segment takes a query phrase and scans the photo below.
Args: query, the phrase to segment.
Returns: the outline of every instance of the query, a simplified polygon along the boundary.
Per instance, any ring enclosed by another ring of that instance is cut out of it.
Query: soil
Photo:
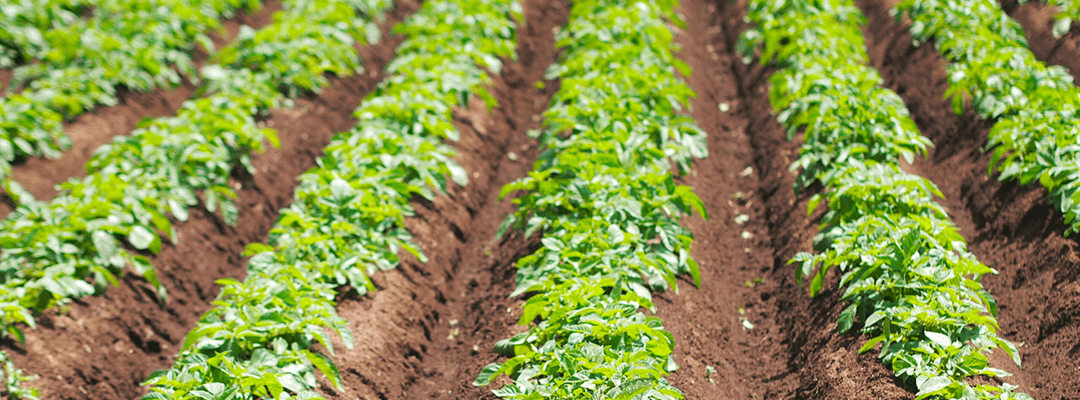
[[[18,366],[28,373],[40,375],[32,386],[40,388],[42,399],[133,399],[147,392],[138,385],[151,372],[169,367],[184,338],[217,295],[216,279],[227,277],[242,279],[247,263],[241,254],[248,243],[265,241],[279,210],[291,202],[296,176],[312,167],[333,134],[351,128],[355,123],[350,113],[378,82],[400,39],[388,35],[379,45],[360,48],[361,57],[369,73],[345,78],[332,78],[332,84],[319,95],[298,99],[292,109],[274,110],[265,121],[266,126],[277,129],[282,148],[254,157],[253,162],[258,171],[250,180],[233,182],[239,188],[240,222],[234,227],[227,227],[218,216],[195,210],[188,222],[177,224],[179,243],[167,247],[152,259],[162,281],[168,289],[168,300],[164,306],[158,303],[150,285],[142,279],[129,275],[122,278],[120,286],[109,288],[105,295],[77,300],[64,309],[39,316],[37,330],[26,329],[27,338],[25,346],[9,340],[0,343],[0,349],[7,350]],[[416,2],[403,1],[383,26],[386,35],[390,27],[417,8]]]
[[[887,85],[904,99],[921,131],[937,145],[928,158],[917,161],[912,169],[937,184],[945,196],[942,201],[978,259],[999,271],[999,275],[984,277],[983,282],[999,303],[999,334],[1019,345],[1024,368],[1018,368],[998,353],[992,362],[1016,375],[1005,380],[1020,385],[1022,390],[1039,399],[1080,399],[1080,359],[1080,282],[1080,259],[1075,238],[1064,238],[1063,217],[1047,200],[1046,191],[1038,185],[1021,185],[1000,182],[988,174],[989,155],[981,150],[986,141],[991,124],[977,119],[970,110],[959,116],[952,113],[944,97],[947,84],[943,61],[930,43],[917,48],[912,46],[906,24],[896,25],[887,14],[888,1],[859,1],[870,20],[868,37],[872,64],[880,69]]]
[[[555,57],[553,28],[566,23],[569,2],[562,0],[524,1],[525,24],[519,30],[518,63],[508,62],[501,75],[493,76],[492,91],[501,106],[489,113],[477,99],[454,115],[463,139],[453,145],[459,152],[457,161],[472,177],[467,187],[455,187],[432,202],[414,202],[417,215],[405,224],[430,260],[422,264],[411,258],[396,269],[374,276],[379,290],[370,298],[345,297],[338,306],[339,313],[352,323],[357,346],[351,351],[339,353],[338,362],[345,390],[324,389],[330,399],[494,398],[489,389],[470,385],[485,365],[499,359],[492,351],[494,343],[526,328],[516,326],[522,300],[507,298],[513,290],[514,261],[536,250],[539,237],[526,238],[513,231],[500,240],[495,239],[498,227],[514,208],[510,201],[497,199],[502,186],[530,172],[537,154],[536,141],[526,135],[527,130],[540,128],[540,116],[559,87],[558,82],[546,82],[542,90],[535,86]]]
[[[183,102],[191,98],[197,87],[186,80],[174,88],[142,92],[119,88],[117,95],[117,105],[96,108],[64,123],[64,134],[72,139],[73,145],[57,159],[32,157],[13,165],[11,176],[39,200],[49,200],[57,194],[56,185],[72,178],[81,178],[85,176],[84,165],[98,147],[111,141],[114,137],[131,133],[142,119],[176,115]],[[261,9],[251,13],[241,12],[231,19],[222,21],[223,31],[209,34],[216,49],[229,44],[238,34],[240,26],[245,25],[257,28],[270,24],[272,13],[281,9],[279,0],[268,0]],[[209,54],[199,46],[194,53],[195,68],[201,68],[209,58]],[[0,219],[14,209],[13,204],[5,197],[5,201],[0,203]],[[0,81],[5,89],[11,78],[10,71],[5,70],[0,73]]]
[[[821,187],[795,192],[790,167],[802,141],[797,133],[792,141],[776,121],[768,97],[770,67],[744,63],[733,47],[745,27],[745,0],[681,0],[688,27],[677,35],[681,57],[695,73],[686,79],[697,94],[689,113],[709,135],[710,156],[678,179],[704,199],[710,219],[693,216],[683,220],[696,238],[692,253],[702,268],[702,286],[682,278],[677,291],[657,295],[657,314],[676,338],[675,360],[682,367],[668,378],[691,399],[765,398],[770,399],[913,399],[915,394],[876,358],[876,351],[857,354],[867,336],[837,333],[835,326],[840,310],[837,274],[831,276],[823,293],[812,299],[795,282],[795,271],[786,262],[798,252],[810,250],[823,210],[807,217],[806,203]],[[501,107],[488,112],[478,100],[454,114],[463,139],[453,144],[471,178],[468,186],[452,188],[432,201],[414,199],[415,214],[405,224],[430,260],[426,264],[407,256],[399,267],[372,277],[379,290],[365,297],[341,293],[337,312],[350,321],[356,341],[354,350],[335,345],[344,388],[336,390],[323,378],[322,393],[334,399],[496,399],[489,389],[470,385],[484,365],[505,359],[492,352],[494,342],[526,329],[516,325],[522,298],[510,298],[517,259],[536,250],[539,239],[512,232],[496,240],[496,228],[514,208],[509,199],[498,200],[499,187],[531,171],[537,145],[525,132],[540,127],[540,116],[559,86],[556,80],[537,87],[548,65],[558,58],[552,32],[566,22],[570,0],[528,0],[524,2],[525,23],[519,31],[519,60],[510,61],[490,86]],[[955,116],[943,97],[946,86],[944,64],[931,43],[914,48],[904,20],[897,24],[887,12],[891,0],[856,0],[871,22],[864,29],[872,66],[880,70],[886,85],[904,98],[919,128],[937,144],[928,157],[904,168],[933,180],[946,195],[942,201],[977,257],[1001,273],[982,280],[999,302],[1000,334],[1020,345],[1025,367],[1020,370],[999,352],[991,356],[994,365],[1017,374],[1004,380],[1039,399],[1080,399],[1080,322],[1080,256],[1042,188],[1001,183],[986,173],[988,158],[981,150],[990,126],[970,113]],[[199,213],[180,227],[181,242],[154,258],[170,291],[170,302],[160,307],[144,281],[129,277],[105,296],[80,300],[62,312],[40,317],[42,327],[30,333],[26,346],[4,343],[22,369],[39,375],[43,398],[133,398],[146,391],[137,385],[149,372],[169,366],[181,340],[217,293],[214,278],[243,276],[243,245],[264,239],[279,210],[290,201],[295,176],[311,166],[332,133],[351,127],[350,112],[376,83],[399,38],[362,50],[370,74],[336,80],[323,94],[300,100],[293,110],[277,110],[265,123],[280,130],[283,148],[255,158],[259,171],[241,190],[241,221],[237,228],[226,228],[216,217]],[[1064,64],[1076,59],[1060,47],[1037,56]],[[418,7],[413,0],[396,12],[387,26]],[[1033,48],[1041,46],[1035,38],[1049,33],[1030,27]],[[1034,5],[1009,10],[1024,22],[1024,8]]]
[[[663,308],[659,314],[676,335],[677,352],[686,354],[684,359],[675,358],[685,367],[673,374],[672,379],[693,398],[800,398],[833,399],[868,398],[903,399],[913,397],[871,353],[857,354],[866,337],[838,334],[834,327],[842,306],[834,289],[811,299],[796,285],[794,271],[786,262],[799,251],[809,251],[821,212],[809,219],[805,212],[808,199],[817,189],[796,193],[793,187],[795,176],[787,167],[797,157],[799,140],[787,141],[785,129],[777,124],[768,100],[767,78],[773,71],[755,62],[746,66],[734,50],[738,35],[745,30],[745,2],[683,1],[690,32],[703,32],[707,35],[686,35],[698,39],[697,46],[686,44],[683,57],[697,73],[689,82],[700,97],[692,115],[710,135],[710,158],[695,164],[696,176],[686,180],[710,206],[720,209],[708,225],[692,219],[688,224],[697,239],[693,251],[703,269],[716,275],[703,281],[704,288],[665,296],[676,300],[669,317]],[[741,214],[750,217],[742,226],[734,218]],[[705,365],[715,368],[716,374],[706,374]],[[746,329],[741,322],[744,317],[754,329]],[[729,105],[728,112],[720,112],[720,103]],[[701,311],[715,308],[715,315]],[[696,307],[696,312],[687,312],[686,307]]]
[[[1073,29],[1058,39],[1053,36],[1052,30],[1056,8],[1037,1],[1030,1],[1022,5],[1016,0],[999,0],[1001,5],[1008,15],[1019,22],[1023,27],[1024,33],[1030,48],[1037,58],[1049,64],[1064,66],[1074,77],[1080,74],[1080,26],[1073,20]]]
[[[832,291],[812,302],[795,286],[792,271],[785,263],[796,251],[807,250],[816,226],[800,211],[809,195],[796,198],[792,186],[795,177],[786,169],[797,149],[770,114],[762,68],[746,67],[728,50],[741,28],[741,7],[704,0],[683,1],[689,31],[708,34],[681,35],[682,57],[696,71],[690,82],[697,94],[692,114],[710,134],[711,157],[696,164],[693,173],[681,178],[705,200],[711,221],[693,217],[685,222],[698,238],[693,251],[702,268],[702,289],[684,278],[679,292],[658,295],[658,314],[676,337],[676,362],[683,366],[669,378],[691,398],[863,398],[874,396],[896,399],[915,397],[896,383],[891,372],[871,355],[856,355],[863,338],[838,336],[832,327],[841,307]],[[501,360],[491,350],[494,342],[526,329],[515,325],[521,300],[505,298],[512,291],[513,261],[535,249],[536,241],[512,235],[503,241],[491,242],[493,231],[512,207],[495,200],[499,184],[474,181],[467,196],[455,192],[417,210],[421,221],[410,220],[409,227],[432,261],[425,264],[408,263],[375,279],[382,289],[361,302],[345,301],[338,307],[344,317],[369,328],[357,333],[357,349],[338,357],[346,389],[341,391],[324,388],[339,398],[437,398],[460,399],[493,398],[489,389],[469,385],[486,363]],[[521,33],[523,67],[538,77],[548,61],[531,65],[528,50],[534,44],[550,47],[550,25],[565,20],[565,5],[526,2],[527,31]],[[478,165],[463,156],[462,165],[471,172],[492,165],[506,173],[495,182],[506,182],[527,171],[499,156],[508,148],[494,142],[470,152],[481,154],[500,148]],[[533,95],[531,111],[508,118],[519,121],[543,111],[547,97]],[[491,130],[517,136],[499,143],[529,143],[520,122],[516,131]],[[756,328],[743,329],[739,308]],[[530,99],[527,84],[512,95]],[[739,213],[751,216],[743,226],[734,221]],[[472,135],[467,129],[461,145],[470,146]],[[732,107],[729,113],[718,112],[720,101]],[[472,208],[470,198],[489,199]],[[496,79],[497,88],[509,79],[505,76]],[[743,231],[750,232],[752,240],[742,239]],[[491,386],[498,387],[508,381],[504,378]],[[460,208],[473,211],[467,219]]]
[[[13,78],[13,71],[9,69],[0,69],[0,93],[6,93],[7,88]]]

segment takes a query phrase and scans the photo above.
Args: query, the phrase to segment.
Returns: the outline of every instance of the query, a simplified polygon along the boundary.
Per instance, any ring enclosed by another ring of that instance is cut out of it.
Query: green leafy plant
[[[496,343],[496,353],[514,357],[504,363],[487,365],[476,380],[476,385],[486,385],[501,374],[516,376],[515,383],[493,391],[501,398],[683,398],[681,392],[669,385],[662,377],[677,368],[671,355],[674,343],[672,334],[663,330],[661,319],[646,315],[638,310],[643,307],[652,309],[651,300],[628,291],[615,298],[609,294],[616,282],[609,279],[575,278],[556,287],[548,287],[542,293],[530,298],[525,305],[520,324],[528,324],[538,318],[542,321],[527,331]]]
[[[0,350],[0,364],[2,364],[2,370],[0,370],[0,381],[2,381],[3,387],[0,391],[0,395],[4,395],[6,399],[20,400],[38,400],[38,390],[34,388],[23,388],[22,383],[34,380],[37,376],[25,376],[22,370],[16,368],[12,360],[9,359],[6,352]]]
[[[337,36],[300,49],[287,43],[295,38],[270,35],[266,39],[284,41],[278,44],[248,41],[238,42],[235,47],[290,48],[297,60],[308,60],[286,67],[283,61],[264,70],[257,63],[252,70],[242,65],[209,65],[202,70],[204,84],[199,90],[202,97],[186,101],[176,116],[143,121],[136,131],[99,148],[87,163],[87,177],[62,183],[62,192],[49,202],[37,202],[27,194],[20,194],[21,203],[0,225],[0,283],[0,303],[4,304],[0,324],[5,333],[22,340],[21,323],[34,327],[33,314],[62,304],[71,299],[101,293],[128,266],[155,286],[163,300],[166,293],[147,256],[123,248],[125,243],[135,250],[158,254],[166,240],[176,242],[173,220],[186,221],[191,207],[200,205],[212,213],[219,212],[226,225],[238,222],[237,195],[227,179],[237,167],[255,174],[250,155],[262,151],[264,140],[278,146],[275,130],[259,127],[257,119],[281,102],[281,87],[287,91],[314,90],[323,85],[296,87],[276,72],[285,69],[304,76],[320,76],[327,72],[346,72],[344,65],[356,65],[354,43],[365,38],[341,22],[358,19],[357,9],[378,9],[379,1],[362,5],[351,1],[342,4],[357,5],[350,15],[326,0],[297,0],[285,3],[283,14],[305,14],[308,18],[280,17],[267,30],[328,33],[325,26],[339,27]],[[352,61],[337,56],[353,53]],[[298,35],[294,40],[305,41],[306,35]],[[310,61],[324,56],[325,62]]]
[[[690,74],[689,68],[672,56],[674,45],[668,23],[681,24],[673,1],[575,2],[567,28],[557,34],[557,44],[565,50],[560,62],[549,69],[547,79],[561,79],[560,89],[546,113],[540,141],[544,149],[529,176],[504,186],[500,196],[522,193],[512,201],[520,207],[500,228],[499,236],[512,227],[529,235],[542,231],[541,249],[517,261],[516,289],[511,296],[532,292],[519,323],[531,329],[496,344],[496,351],[512,358],[486,366],[473,385],[484,386],[505,373],[514,382],[494,390],[497,396],[515,399],[580,399],[585,398],[680,399],[684,396],[663,377],[678,367],[671,356],[674,337],[663,329],[661,320],[638,311],[643,307],[652,309],[652,290],[676,289],[676,276],[687,273],[700,286],[699,265],[689,256],[692,234],[677,222],[681,216],[696,211],[706,217],[703,203],[688,187],[676,184],[670,170],[672,162],[685,172],[693,159],[707,156],[703,131],[689,118],[680,114],[694,93],[675,73]]]
[[[177,116],[148,121],[137,131],[99,148],[87,163],[88,176],[61,184],[62,192],[50,202],[25,201],[2,222],[3,231],[0,235],[0,278],[5,289],[0,298],[19,306],[5,309],[4,329],[22,339],[22,334],[13,322],[31,323],[30,311],[42,311],[74,298],[101,293],[128,264],[157,287],[162,298],[165,293],[147,257],[124,250],[120,241],[125,241],[137,250],[159,253],[164,239],[176,240],[170,217],[186,221],[189,207],[199,204],[199,192],[204,195],[204,205],[211,210],[221,209],[226,221],[235,222],[237,210],[231,198],[236,197],[227,180],[233,169],[240,164],[250,168],[250,152],[261,151],[264,138],[274,138],[272,131],[257,127],[252,110],[268,110],[280,95],[262,82],[262,77],[249,73],[230,76],[245,82],[231,86],[246,88],[241,92],[218,92],[206,98],[186,103]]]
[[[183,75],[197,82],[198,78],[192,57],[196,44],[214,50],[208,35],[210,30],[221,29],[220,19],[232,16],[236,11],[257,9],[261,3],[256,0],[128,0],[100,2],[85,2],[78,0],[20,0],[0,7],[0,24],[5,28],[0,34],[0,66],[15,67],[13,83],[8,87],[9,94],[0,100],[0,180],[7,186],[10,164],[29,157],[56,157],[72,143],[63,133],[63,122],[100,105],[116,105],[116,87],[145,91],[180,84]],[[92,17],[82,18],[78,15],[93,9]]]
[[[1080,146],[1076,145],[1080,135],[1080,90],[1074,85],[1072,76],[1061,66],[1049,66],[1037,60],[1028,48],[1020,25],[1007,17],[996,2],[977,0],[908,0],[898,3],[892,11],[898,17],[906,15],[912,18],[911,34],[918,43],[933,39],[938,50],[949,62],[947,67],[949,86],[946,95],[951,98],[955,112],[962,112],[967,101],[981,118],[994,121],[986,148],[992,152],[991,171],[1000,171],[999,179],[1015,181],[1026,184],[1037,181],[1049,191],[1049,199],[1064,215],[1067,235],[1080,230],[1080,180]]]
[[[856,327],[873,336],[859,351],[868,351],[881,344],[880,358],[904,381],[918,389],[917,398],[968,399],[1031,399],[1011,385],[969,384],[969,376],[1002,377],[1009,373],[989,366],[987,352],[1001,347],[1020,365],[1017,347],[996,335],[996,303],[978,281],[982,275],[997,272],[979,262],[971,253],[943,208],[932,199],[942,195],[930,181],[901,171],[900,160],[911,162],[915,154],[923,154],[930,141],[920,136],[903,103],[895,93],[881,87],[881,77],[868,66],[860,26],[866,20],[850,0],[821,0],[813,1],[750,1],[748,18],[756,25],[739,40],[746,58],[760,49],[760,61],[779,68],[770,78],[770,98],[779,119],[792,133],[804,128],[804,144],[792,170],[800,170],[797,189],[819,181],[827,191],[811,198],[809,214],[824,201],[829,207],[815,241],[816,254],[800,253],[790,262],[799,264],[798,283],[808,277],[811,297],[820,293],[831,268],[841,270],[842,299],[852,303],[841,313],[837,328],[842,334]]]
[[[265,71],[273,82],[277,82],[291,97],[303,92],[317,92],[329,83],[324,74],[328,72],[343,76],[349,76],[361,71],[359,56],[352,47],[357,38],[367,38],[367,27],[373,27],[377,33],[377,25],[358,12],[362,1],[306,1],[293,4],[289,12],[275,14],[274,23],[267,27],[256,31],[248,27],[242,28],[235,43],[225,48],[212,59],[224,65]]]
[[[4,7],[0,8],[0,25],[6,28],[0,32],[0,68],[11,68],[24,61],[24,54],[31,53],[41,53],[46,44],[44,33],[53,27],[69,25],[76,23],[82,13],[92,4],[88,1],[78,0],[14,0],[5,3]]]
[[[404,227],[404,218],[413,214],[409,201],[415,196],[431,197],[451,182],[467,185],[466,172],[451,160],[456,154],[439,140],[460,137],[453,124],[452,108],[467,105],[471,94],[492,101],[484,70],[472,60],[497,61],[502,57],[514,57],[515,17],[521,15],[518,4],[506,1],[431,0],[397,30],[408,37],[399,47],[397,59],[388,68],[389,77],[354,111],[360,122],[352,130],[335,135],[316,167],[300,175],[294,203],[282,213],[266,244],[251,243],[244,254],[250,255],[248,276],[244,281],[220,280],[224,287],[214,306],[188,335],[173,368],[151,374],[144,383],[153,391],[144,399],[193,399],[316,398],[316,369],[337,386],[341,386],[340,373],[330,357],[336,352],[327,332],[333,330],[350,349],[354,342],[346,321],[334,312],[335,289],[346,284],[361,295],[375,289],[368,277],[376,271],[397,267],[402,248],[422,261],[427,261]],[[319,343],[329,355],[313,348]]]

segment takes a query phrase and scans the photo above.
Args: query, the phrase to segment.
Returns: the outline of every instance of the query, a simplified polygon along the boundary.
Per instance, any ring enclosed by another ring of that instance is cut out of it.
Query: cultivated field
[[[1080,94],[1071,77],[1080,71],[1080,2],[992,0],[267,0],[120,0],[107,4],[82,0],[27,0],[0,5],[0,217],[0,306],[2,398],[80,399],[497,399],[1027,399],[1080,399]]]

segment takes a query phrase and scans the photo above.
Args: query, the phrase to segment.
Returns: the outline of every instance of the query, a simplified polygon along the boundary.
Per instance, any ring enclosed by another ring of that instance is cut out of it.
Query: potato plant
[[[0,32],[0,68],[12,68],[18,63],[23,62],[23,54],[31,52],[42,53],[40,49],[46,46],[44,33],[53,28],[76,23],[82,14],[92,2],[84,0],[23,0],[6,2],[0,9],[0,25],[6,28]]]
[[[154,373],[144,383],[153,391],[143,399],[318,399],[316,369],[340,388],[340,374],[331,357],[336,352],[327,332],[335,332],[349,349],[353,344],[351,330],[334,309],[335,289],[347,284],[361,294],[375,289],[368,277],[376,271],[397,267],[401,249],[427,261],[404,227],[404,218],[413,214],[409,201],[415,196],[430,197],[445,190],[450,180],[459,185],[467,185],[465,170],[451,160],[456,153],[441,141],[460,138],[453,122],[453,108],[466,106],[472,95],[487,100],[489,108],[498,106],[485,86],[490,80],[486,71],[500,71],[503,58],[516,58],[516,23],[522,17],[519,3],[502,0],[431,0],[394,31],[406,37],[388,68],[389,77],[353,113],[360,120],[352,130],[335,135],[316,168],[301,174],[293,205],[283,211],[267,242],[248,245],[249,269],[245,281],[219,280],[224,286],[214,306],[188,335],[172,368]],[[328,355],[312,347],[320,343]]]
[[[219,19],[232,17],[236,12],[257,9],[261,3],[257,0],[130,0],[93,2],[77,0],[21,0],[0,5],[0,68],[14,68],[15,79],[0,102],[0,181],[10,193],[19,191],[7,177],[11,163],[30,157],[56,157],[72,143],[63,132],[63,123],[100,105],[115,105],[117,88],[144,91],[177,86],[186,77],[197,82],[198,76],[192,57],[197,43],[212,52],[213,46],[208,35],[210,31],[223,29]],[[92,10],[92,16],[84,18],[78,16]]]
[[[842,333],[857,327],[872,337],[859,351],[866,352],[881,344],[880,358],[905,382],[918,390],[916,399],[1031,399],[1007,383],[969,383],[972,376],[1002,377],[1010,374],[989,365],[988,351],[1000,347],[1020,365],[1017,347],[997,335],[996,303],[979,282],[980,276],[997,272],[978,261],[934,197],[942,195],[930,181],[900,169],[900,160],[912,161],[913,155],[923,153],[930,142],[920,135],[899,95],[881,86],[881,77],[866,64],[867,56],[860,26],[866,20],[850,0],[784,1],[750,1],[748,17],[755,27],[744,34],[740,44],[747,57],[760,49],[760,61],[779,68],[770,78],[770,99],[779,119],[792,133],[804,128],[804,143],[792,169],[800,171],[798,187],[820,182],[826,191],[811,198],[809,213],[823,200],[829,207],[815,241],[816,254],[800,253],[790,262],[798,264],[798,280],[808,278],[811,297],[822,291],[826,274],[834,267],[841,271],[842,300],[852,302],[841,314],[837,328]]]
[[[994,122],[985,149],[992,151],[991,170],[1000,172],[999,179],[1027,184],[1037,181],[1048,190],[1050,202],[1056,206],[1064,216],[1067,235],[1080,230],[1080,149],[1076,144],[1080,138],[1080,89],[1075,86],[1073,78],[1062,66],[1049,66],[1037,60],[1029,49],[1020,25],[1007,17],[996,2],[977,0],[904,0],[891,11],[899,17],[904,14],[913,20],[910,31],[916,42],[923,43],[933,39],[938,50],[948,62],[947,68],[949,85],[946,95],[951,97],[954,110],[960,114],[968,102],[979,117]]]
[[[236,191],[228,185],[228,178],[236,167],[255,173],[250,161],[252,153],[262,152],[264,140],[277,147],[276,132],[258,126],[257,119],[282,102],[282,88],[287,92],[315,91],[326,84],[324,73],[352,74],[361,67],[353,45],[367,36],[356,29],[381,16],[381,1],[290,0],[267,31],[291,31],[293,35],[266,34],[266,41],[242,40],[222,51],[228,63],[204,67],[201,97],[186,101],[176,116],[144,121],[136,131],[99,148],[86,165],[88,176],[61,184],[62,192],[49,202],[39,202],[16,190],[21,204],[0,224],[0,302],[0,328],[22,341],[21,323],[34,327],[33,312],[40,312],[75,298],[101,293],[128,265],[155,286],[163,300],[165,292],[147,256],[124,249],[124,243],[137,250],[158,254],[165,240],[176,241],[172,221],[186,221],[190,207],[201,205],[213,213],[219,212],[225,224],[237,223]],[[248,54],[246,48],[255,46],[273,53],[289,54],[292,58],[267,60]],[[373,10],[374,15],[359,14],[364,9]],[[327,27],[338,27],[333,36]]]
[[[678,367],[672,358],[673,336],[663,329],[662,321],[639,310],[652,307],[652,290],[676,289],[676,275],[687,274],[700,286],[699,266],[690,256],[692,234],[677,221],[694,210],[706,217],[702,202],[687,186],[677,185],[670,170],[673,163],[685,172],[694,158],[706,157],[705,134],[689,117],[680,114],[695,94],[676,74],[690,75],[689,68],[673,56],[674,41],[668,24],[683,24],[674,12],[676,1],[585,1],[575,2],[567,28],[557,33],[557,45],[565,50],[560,62],[549,68],[548,79],[561,79],[561,87],[546,112],[540,142],[544,149],[529,176],[503,187],[502,196],[521,191],[522,195],[512,201],[520,207],[502,227],[541,233],[542,248],[518,261],[515,294],[535,293],[526,303],[519,324],[530,325],[530,330],[496,343],[496,351],[510,359],[485,366],[473,385],[485,386],[504,373],[514,381],[493,391],[499,397],[515,399],[681,399],[684,395],[663,377]]]
[[[25,382],[32,381],[38,377],[25,375],[23,371],[15,366],[13,361],[9,359],[6,351],[0,351],[0,383],[0,395],[6,396],[4,398],[15,400],[39,400],[37,388],[26,388],[21,385]]]

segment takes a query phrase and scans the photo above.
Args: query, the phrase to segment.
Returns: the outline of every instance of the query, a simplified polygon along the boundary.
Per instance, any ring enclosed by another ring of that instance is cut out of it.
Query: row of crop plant
[[[426,260],[404,227],[404,218],[413,213],[409,201],[415,195],[429,198],[445,189],[448,177],[461,186],[467,183],[465,171],[451,160],[455,152],[441,141],[460,137],[453,121],[453,108],[465,105],[473,95],[486,100],[489,108],[498,106],[484,85],[490,80],[484,69],[499,72],[503,58],[516,58],[516,24],[521,15],[519,3],[507,0],[428,0],[417,13],[395,30],[406,37],[388,68],[388,79],[354,112],[359,121],[354,129],[336,135],[315,168],[301,175],[293,205],[283,211],[266,244],[250,244],[248,277],[243,281],[220,280],[224,286],[214,306],[187,336],[173,368],[152,374],[145,382],[153,391],[145,399],[191,399],[318,398],[316,368],[336,386],[340,386],[340,375],[331,357],[335,352],[328,331],[336,332],[347,347],[352,347],[352,331],[334,309],[335,288],[347,285],[362,294],[374,289],[368,276],[377,271],[397,267],[402,248],[422,260]],[[329,355],[313,348],[320,343]]]
[[[668,24],[681,25],[674,0],[574,1],[567,28],[559,32],[557,45],[565,51],[560,62],[549,68],[548,79],[561,79],[561,87],[546,112],[541,144],[544,149],[529,176],[503,187],[502,194],[525,192],[513,202],[519,207],[502,228],[524,229],[526,235],[542,231],[542,248],[518,261],[514,296],[532,292],[519,322],[531,329],[497,343],[494,350],[510,359],[486,366],[473,384],[488,385],[499,375],[508,375],[514,382],[493,391],[500,397],[517,399],[684,398],[663,376],[677,368],[672,355],[674,340],[657,317],[645,315],[640,308],[653,309],[651,291],[676,287],[676,275],[689,273],[700,286],[699,267],[690,256],[691,232],[679,225],[679,218],[696,210],[705,217],[703,203],[688,187],[676,184],[670,169],[673,161],[685,173],[693,159],[707,156],[703,131],[688,117],[680,114],[695,94],[676,74],[690,75],[689,68],[673,56],[674,41]]]
[[[90,2],[47,0],[22,0],[0,6],[0,47],[0,66],[16,66],[12,83],[0,103],[0,181],[7,187],[11,163],[30,157],[56,157],[71,144],[71,139],[63,133],[63,123],[100,105],[116,105],[118,88],[143,91],[179,85],[184,77],[198,82],[192,54],[199,43],[210,52],[214,48],[208,34],[213,30],[222,30],[221,19],[231,17],[237,12],[256,10],[260,5],[260,0],[131,0]],[[79,14],[93,12],[91,17],[78,18]]]
[[[933,40],[938,50],[948,62],[947,71],[949,86],[946,94],[951,97],[955,111],[960,114],[968,101],[979,117],[994,122],[986,147],[992,150],[991,170],[999,170],[999,179],[1027,184],[1038,180],[1048,191],[1050,200],[1064,215],[1067,235],[1080,230],[1080,151],[1080,89],[1075,86],[1072,76],[1061,66],[1049,66],[1039,61],[1029,49],[1020,25],[1006,16],[998,4],[992,0],[906,0],[897,4],[891,12],[908,16],[913,20],[910,31],[916,42],[923,43]]]
[[[0,26],[7,28],[0,32],[0,68],[11,68],[18,64],[26,62],[24,54],[33,53],[41,54],[46,45],[45,33],[58,26],[64,26],[76,23],[86,11],[91,1],[86,0],[24,0],[5,3],[4,7],[0,9]]]
[[[811,277],[809,285],[811,296],[821,292],[826,274],[834,267],[841,271],[842,300],[852,302],[840,315],[838,330],[844,332],[861,325],[861,330],[873,336],[860,351],[868,351],[881,344],[880,358],[893,369],[897,376],[917,389],[917,399],[1031,399],[1026,394],[1015,392],[1013,384],[970,383],[973,376],[1000,377],[1009,373],[989,365],[988,351],[1001,347],[1019,365],[1019,353],[1013,344],[997,336],[996,303],[978,281],[982,275],[997,272],[979,262],[966,248],[966,243],[934,197],[942,195],[930,181],[901,170],[900,160],[911,162],[914,155],[924,153],[929,141],[920,135],[899,95],[883,87],[880,75],[869,66],[860,26],[866,20],[850,0],[751,0],[747,14],[755,27],[745,33],[740,44],[748,57],[760,45],[761,61],[779,68],[770,79],[770,100],[790,135],[804,128],[804,141],[799,158],[791,168],[801,170],[798,187],[820,182],[826,191],[811,198],[810,213],[823,200],[829,206],[814,244],[819,253],[799,253],[791,262],[799,264],[798,278]]]
[[[258,127],[256,120],[281,102],[281,87],[293,94],[303,91],[317,91],[328,83],[324,73],[352,74],[360,68],[353,41],[369,39],[376,28],[370,18],[380,19],[387,5],[380,2],[336,2],[303,0],[286,3],[273,24],[259,31],[245,30],[234,45],[224,48],[202,72],[205,79],[198,98],[186,102],[176,116],[148,121],[134,132],[98,149],[87,165],[88,177],[63,184],[63,192],[50,202],[36,202],[16,186],[9,194],[23,203],[0,224],[7,229],[0,237],[0,280],[0,302],[3,306],[0,327],[21,341],[24,335],[16,323],[34,324],[33,314],[75,298],[102,292],[128,264],[155,285],[163,298],[165,293],[147,257],[122,250],[121,239],[138,250],[160,251],[163,236],[176,240],[169,216],[181,221],[188,219],[188,208],[200,202],[213,213],[220,209],[226,223],[235,224],[238,210],[232,200],[236,195],[226,182],[234,168],[241,166],[254,174],[249,155],[262,149],[264,139],[277,144],[275,131]],[[17,389],[24,375],[9,367],[8,395],[33,398],[34,389]]]
[[[219,63],[204,67],[201,97],[186,101],[176,116],[145,121],[132,135],[120,137],[98,149],[86,165],[87,177],[63,182],[61,193],[49,202],[36,201],[27,194],[17,194],[21,203],[0,225],[0,329],[22,341],[21,322],[34,327],[34,314],[76,298],[102,292],[129,265],[165,294],[148,257],[124,249],[124,242],[137,250],[159,253],[164,239],[176,242],[173,220],[186,221],[190,207],[201,205],[211,212],[219,211],[228,225],[237,222],[236,192],[228,186],[228,178],[236,167],[255,173],[250,161],[252,153],[262,151],[264,140],[278,145],[275,131],[258,126],[257,119],[282,102],[281,87],[291,92],[317,91],[328,83],[326,72],[349,76],[361,69],[354,43],[367,37],[364,27],[381,18],[387,5],[380,0],[289,0],[270,26],[248,33],[216,56]]]
[[[0,9],[0,23],[5,29],[0,32],[0,68],[9,68],[44,58],[43,54],[48,53],[52,41],[61,40],[51,33],[67,26],[79,24],[92,9],[93,2],[88,0],[20,0],[7,2]],[[116,15],[109,15],[105,17],[116,17]]]

